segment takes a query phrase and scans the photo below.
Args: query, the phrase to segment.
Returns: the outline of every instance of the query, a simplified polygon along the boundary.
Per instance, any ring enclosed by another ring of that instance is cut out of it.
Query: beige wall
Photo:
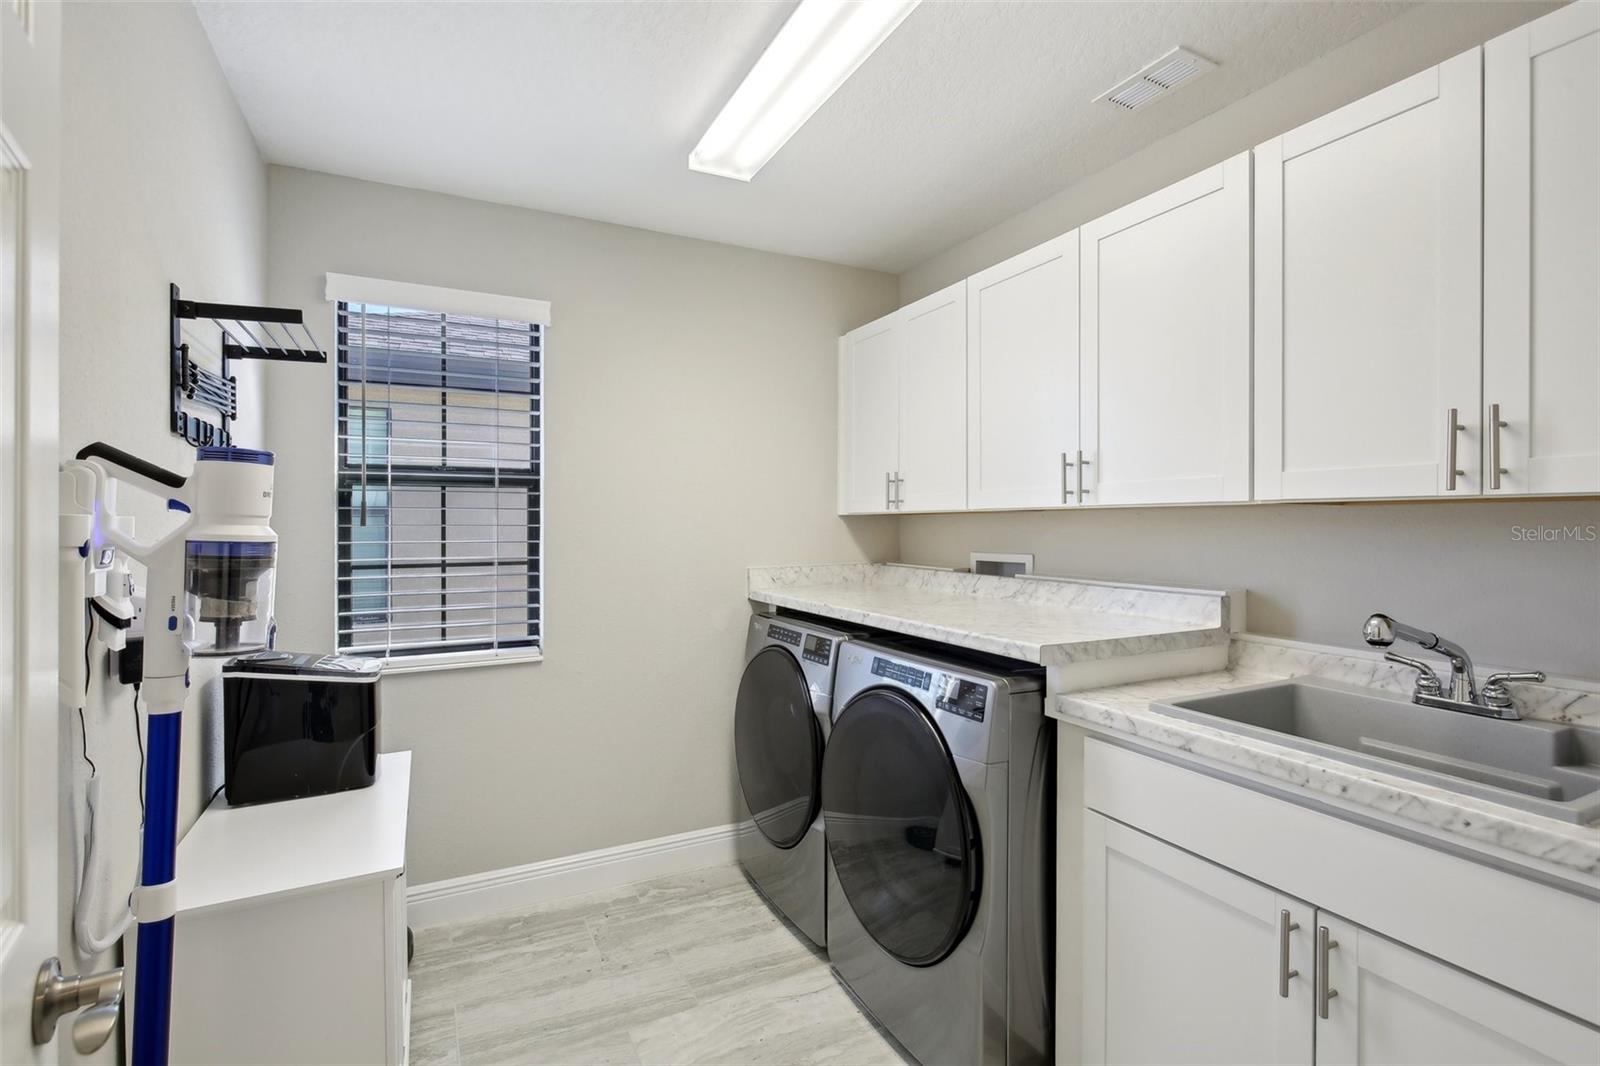
[[[64,7],[61,226],[61,454],[66,459],[86,443],[101,439],[185,474],[192,468],[194,450],[169,432],[170,397],[165,339],[169,328],[167,286],[174,281],[196,299],[258,303],[263,294],[266,171],[190,3],[73,3]],[[85,706],[89,752],[97,764],[104,791],[98,826],[109,869],[101,899],[111,915],[137,872],[139,756],[132,727],[132,690],[104,680],[106,657],[101,654]],[[195,697],[185,718],[181,824],[190,826],[217,781],[215,762],[201,753],[220,741],[214,709],[216,663],[197,660]],[[80,849],[86,768],[75,721],[70,742],[62,751],[70,812],[62,855],[76,856]],[[256,368],[242,367],[239,443],[260,445],[262,398]],[[160,503],[129,490],[121,499],[137,517],[139,537],[151,538],[169,523]],[[216,348],[215,330],[188,334],[197,351]],[[80,648],[61,650],[63,665],[83,660]],[[63,878],[76,877],[71,863],[63,863]],[[83,609],[63,602],[62,612]]]
[[[895,277],[593,222],[273,166],[270,170],[269,296],[304,309],[330,348],[332,307],[323,301],[323,274],[331,271],[550,300],[554,311],[547,358],[546,662],[391,676],[384,681],[384,747],[416,752],[410,842],[411,880],[419,883],[731,822],[735,818],[730,709],[742,659],[745,566],[771,563],[894,557],[894,519],[840,520],[834,516],[835,364],[837,335],[894,307]],[[329,367],[270,380],[268,442],[278,456],[275,524],[281,541],[278,599],[282,646],[325,649],[333,644],[333,371]]]
[[[906,271],[901,277],[901,301],[908,303],[1260,143],[1276,135],[1483,42],[1556,7],[1560,3],[1532,2],[1426,2],[1270,85],[1158,141],[1148,147]]]
[[[970,550],[1035,552],[1040,571],[1100,578],[1249,588],[1248,627],[1257,632],[1338,645],[1359,644],[1360,622],[1373,610],[1384,610],[1455,636],[1488,662],[1539,667],[1585,677],[1600,677],[1600,545],[1591,540],[1517,540],[1516,528],[1600,525],[1600,501],[1325,506],[1284,505],[909,517],[899,520],[902,561],[965,567]],[[913,300],[1478,43],[1559,5],[1510,3],[1424,4],[1318,61],[911,269],[901,279],[902,301]]]

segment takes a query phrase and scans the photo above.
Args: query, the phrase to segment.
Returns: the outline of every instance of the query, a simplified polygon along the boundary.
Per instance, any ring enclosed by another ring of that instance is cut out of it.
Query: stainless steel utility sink
[[[1405,696],[1326,680],[1306,678],[1253,686],[1159,705],[1159,709],[1176,716],[1581,825],[1600,821],[1600,728],[1531,721],[1498,720],[1412,704]]]

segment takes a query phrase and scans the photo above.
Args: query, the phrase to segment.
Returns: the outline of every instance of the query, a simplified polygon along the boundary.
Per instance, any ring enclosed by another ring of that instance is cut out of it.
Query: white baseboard
[[[476,919],[499,913],[524,909],[552,899],[606,890],[654,878],[736,861],[736,841],[742,825],[736,823],[712,827],[524,865],[410,886],[407,891],[407,924],[420,928]]]

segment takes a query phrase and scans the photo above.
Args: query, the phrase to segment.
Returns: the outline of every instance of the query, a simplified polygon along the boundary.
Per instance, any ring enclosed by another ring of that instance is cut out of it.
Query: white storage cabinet
[[[1574,3],[1492,41],[1484,49],[1484,241],[1484,467],[1486,493],[1600,493],[1600,261],[1600,4]]]
[[[1261,500],[1479,495],[1482,235],[1481,50],[1475,49],[1264,143],[1255,150],[1255,497]]]
[[[966,282],[960,282],[843,336],[840,341],[839,513],[851,514],[964,509],[967,505]]]
[[[968,506],[974,508],[1041,508],[1076,504],[1076,464],[1079,445],[1079,233],[1075,230],[970,277],[967,281]]]
[[[1082,502],[1093,504],[1148,504],[1242,501],[1250,499],[1251,400],[1251,159],[1246,152],[1082,226],[1082,460]]]
[[[376,781],[371,787],[329,795],[235,808],[214,805],[204,812],[179,846],[170,1058],[175,1065],[216,1066],[239,1063],[404,1064],[407,1060],[409,1009],[407,962],[405,848],[411,753],[380,754]]]
[[[1082,822],[1082,1058],[1090,1063],[1474,1064],[1544,1062],[1594,1064],[1600,1058],[1600,903],[1089,737],[1085,742],[1082,808],[1064,790],[1058,817]],[[1073,1047],[1058,1046],[1058,1062],[1073,1061]]]

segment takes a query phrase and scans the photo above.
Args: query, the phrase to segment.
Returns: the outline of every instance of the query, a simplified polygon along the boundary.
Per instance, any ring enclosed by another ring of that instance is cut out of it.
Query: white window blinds
[[[525,654],[541,645],[541,361],[544,326],[537,322],[344,300],[337,302],[337,633],[339,650],[391,658],[451,653],[486,656]]]

